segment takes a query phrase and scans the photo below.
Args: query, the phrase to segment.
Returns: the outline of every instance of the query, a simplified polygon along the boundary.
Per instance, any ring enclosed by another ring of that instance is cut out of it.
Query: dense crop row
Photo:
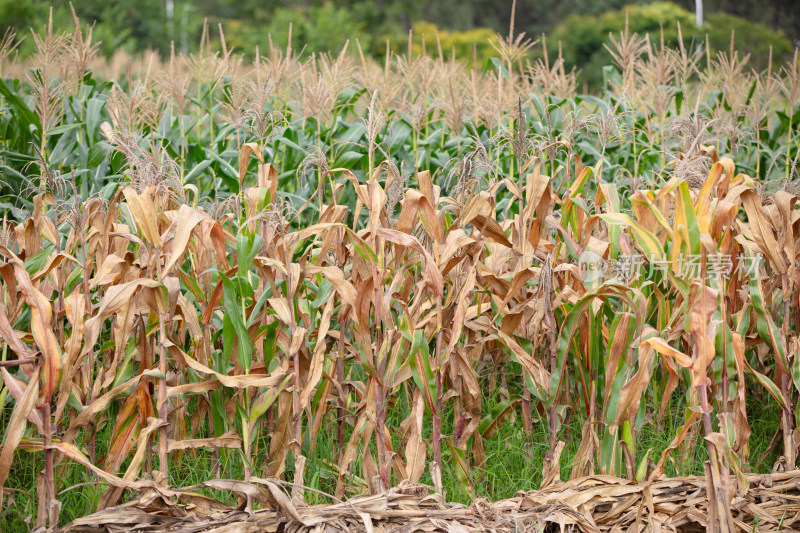
[[[548,450],[537,483],[598,472],[650,479],[663,475],[676,448],[684,459],[700,453],[719,499],[736,490],[740,472],[754,468],[750,449],[751,409],[776,413],[784,467],[794,468],[800,443],[794,407],[800,396],[799,209],[795,206],[800,115],[800,58],[756,75],[735,50],[707,58],[702,47],[673,49],[626,33],[609,39],[617,66],[606,71],[607,87],[601,96],[575,96],[574,75],[548,59],[526,60],[530,41],[514,35],[494,41],[499,56],[483,69],[446,59],[446,54],[392,56],[381,66],[349,48],[337,55],[300,59],[296,51],[269,46],[267,55],[246,66],[223,43],[216,52],[206,36],[202,54],[132,64],[119,84],[93,78],[91,32],[63,36],[48,28],[36,37],[40,54],[25,80],[2,79],[0,125],[5,220],[0,238],[0,314],[3,444],[0,454],[0,487],[8,482],[6,524],[24,518],[25,493],[38,493],[37,525],[57,524],[63,498],[83,493],[89,507],[114,505],[128,490],[186,485],[186,465],[210,477],[276,478],[291,481],[298,498],[304,486],[341,496],[421,479],[472,496],[493,460],[486,448],[517,418],[531,447]],[[640,434],[669,434],[659,448],[639,446]],[[75,471],[86,473],[89,485],[65,487]]]

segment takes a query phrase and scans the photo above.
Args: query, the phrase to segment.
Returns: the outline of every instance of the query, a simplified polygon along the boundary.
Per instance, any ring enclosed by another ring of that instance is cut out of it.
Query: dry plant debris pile
[[[800,80],[799,55],[756,74],[738,52],[667,46],[625,31],[608,42],[616,65],[601,96],[576,96],[577,72],[566,72],[560,59],[532,58],[533,41],[513,34],[494,40],[499,60],[485,69],[439,55],[388,52],[383,64],[360,56],[356,42],[337,54],[301,59],[296,50],[271,45],[251,63],[205,34],[198,54],[136,60],[113,82],[103,82],[90,30],[77,21],[74,33],[60,34],[50,26],[34,36],[39,52],[27,73],[8,59],[16,39],[8,32],[0,47],[3,73],[23,72],[0,82],[4,213],[0,243],[0,362],[3,435],[0,466],[0,508],[11,525],[27,500],[35,527],[63,527],[75,497],[102,514],[80,519],[66,530],[145,528],[202,531],[220,517],[229,530],[312,528],[342,530],[417,523],[424,530],[513,529],[551,523],[593,532],[660,524],[663,530],[709,527],[729,531],[791,527],[798,514],[796,479],[800,385],[800,209],[797,205]],[[443,489],[466,500],[479,495],[497,455],[497,437],[518,423],[531,454],[546,446],[537,491],[494,503],[444,504]],[[772,414],[776,424],[754,455],[751,433],[766,423],[754,411]],[[660,445],[643,447],[642,438],[651,432],[666,436]],[[772,478],[748,474],[771,465],[780,456]],[[436,497],[413,487],[422,482],[433,487]],[[668,480],[665,473],[705,475]],[[208,478],[187,481],[187,469]]]
[[[59,531],[63,533],[74,533],[106,531],[110,533],[135,527],[140,531],[202,532],[353,531],[425,531],[463,533],[473,531],[488,531],[504,533],[574,530],[589,533],[619,531],[707,531],[710,513],[706,478],[696,477],[663,479],[643,486],[627,480],[600,475],[569,481],[493,503],[478,499],[470,505],[443,503],[441,495],[428,494],[428,487],[404,483],[380,495],[357,496],[345,502],[317,506],[297,505],[284,493],[272,498],[280,489],[266,479],[231,483],[226,488],[253,494],[267,502],[267,509],[249,513],[194,494],[184,493],[169,501],[155,491],[130,504],[108,509],[77,520]],[[786,518],[796,513],[798,478],[797,472],[746,476],[751,488],[746,493],[732,501],[731,515],[737,528],[744,530],[791,531],[796,529],[796,518]]]

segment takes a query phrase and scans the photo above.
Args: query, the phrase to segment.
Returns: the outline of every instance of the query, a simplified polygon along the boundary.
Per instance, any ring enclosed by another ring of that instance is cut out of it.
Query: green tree
[[[71,0],[76,12],[83,24],[94,24],[93,33],[95,40],[102,41],[101,54],[110,55],[120,48],[130,52],[151,48],[163,53],[169,49],[169,35],[166,24],[166,13],[164,0],[139,0],[132,2],[125,0],[107,0],[100,2],[89,0]],[[54,29],[66,30],[74,26],[69,2],[65,1],[54,3],[47,0],[0,0],[0,28],[14,27],[20,36],[26,35],[29,30],[40,31],[47,23],[51,6],[53,10]],[[22,55],[32,52],[34,44],[31,39],[26,39],[21,50]]]

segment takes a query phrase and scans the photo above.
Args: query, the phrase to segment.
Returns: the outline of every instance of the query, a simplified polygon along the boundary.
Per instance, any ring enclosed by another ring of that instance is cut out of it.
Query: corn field
[[[38,56],[24,63],[14,60],[15,33],[7,32],[0,47],[0,208],[5,213],[0,234],[0,432],[0,505],[3,531],[53,527],[132,499],[139,492],[205,483],[195,502],[233,489],[247,510],[265,508],[263,493],[242,489],[267,480],[275,498],[285,486],[294,501],[327,502],[421,481],[450,498],[496,497],[485,477],[515,431],[535,474],[527,488],[549,487],[561,481],[603,473],[643,483],[705,471],[719,521],[738,531],[726,508],[753,473],[798,468],[800,377],[800,207],[797,203],[800,149],[800,56],[795,55],[754,73],[732,37],[730,50],[675,46],[627,32],[609,37],[605,88],[600,95],[578,95],[579,73],[566,71],[553,43],[510,33],[493,41],[497,57],[485,65],[452,57],[429,36],[421,54],[392,50],[381,63],[363,55],[357,41],[330,55],[315,56],[269,41],[250,63],[226,46],[222,31],[205,30],[199,54],[132,58],[120,68],[98,59],[90,28],[77,20],[70,34],[47,27],[33,34]]]

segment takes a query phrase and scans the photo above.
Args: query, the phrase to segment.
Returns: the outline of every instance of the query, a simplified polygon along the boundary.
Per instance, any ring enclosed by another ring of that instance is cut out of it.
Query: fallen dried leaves
[[[178,491],[175,499],[169,502],[162,493],[144,492],[138,500],[81,518],[61,529],[60,533],[113,533],[135,529],[142,532],[165,531],[178,533],[301,532],[368,532],[387,531],[409,533],[417,531],[452,533],[475,531],[510,532],[577,531],[586,533],[636,531],[691,532],[708,528],[709,504],[706,477],[669,478],[642,484],[611,476],[591,476],[549,486],[541,491],[520,492],[513,498],[494,502],[478,499],[468,506],[446,502],[423,485],[405,483],[383,494],[358,496],[345,502],[297,507],[278,485],[287,485],[279,480],[254,479],[250,482],[218,480]],[[736,531],[792,531],[800,521],[800,471],[745,476],[749,488],[729,503]],[[244,512],[244,503],[237,507],[228,506],[192,491],[205,487],[229,490],[241,496],[250,494],[266,508],[251,513]]]

